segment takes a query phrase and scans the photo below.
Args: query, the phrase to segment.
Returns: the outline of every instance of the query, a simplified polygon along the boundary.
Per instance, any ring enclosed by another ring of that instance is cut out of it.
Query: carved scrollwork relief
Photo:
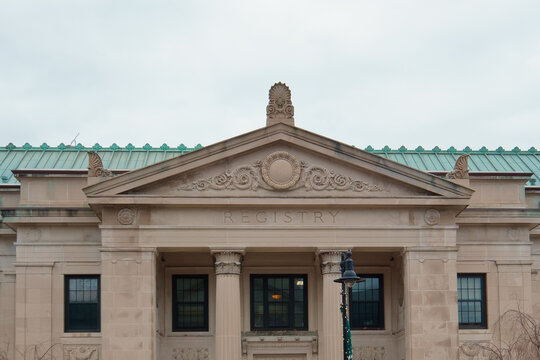
[[[268,190],[289,191],[302,188],[306,191],[340,191],[367,192],[380,192],[385,190],[379,185],[370,184],[362,180],[352,178],[320,166],[311,166],[303,161],[298,161],[291,153],[280,151],[269,154],[263,161],[259,161],[249,165],[244,165],[234,169],[230,169],[218,175],[200,179],[188,184],[178,186],[177,190],[194,190],[198,191],[215,190],[248,190],[255,191],[261,188]]]
[[[253,360],[304,360],[306,359],[306,355],[291,355],[275,356],[269,357],[265,355],[259,356],[255,355]]]
[[[64,360],[99,360],[99,345],[64,345]]]
[[[458,358],[461,360],[490,360],[495,359],[494,353],[484,348],[481,344],[475,343],[463,343],[459,348],[459,354]]]
[[[354,360],[384,360],[385,352],[385,346],[360,346],[353,348],[353,354]]]
[[[206,348],[174,348],[172,354],[172,360],[209,360],[209,350]]]

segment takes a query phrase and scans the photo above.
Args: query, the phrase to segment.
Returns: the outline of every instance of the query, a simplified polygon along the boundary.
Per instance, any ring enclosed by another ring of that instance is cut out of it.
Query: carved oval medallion
[[[424,216],[425,222],[429,225],[435,225],[439,223],[440,218],[440,214],[438,210],[434,209],[427,209],[425,213],[425,218]]]
[[[284,190],[289,189],[295,185],[300,178],[301,170],[300,164],[296,158],[287,152],[274,152],[266,157],[262,164],[262,176],[265,182],[273,188],[279,190]]]
[[[124,225],[128,225],[133,224],[135,216],[135,211],[132,209],[128,208],[124,208],[120,210],[119,210],[117,215],[117,219],[120,224]]]

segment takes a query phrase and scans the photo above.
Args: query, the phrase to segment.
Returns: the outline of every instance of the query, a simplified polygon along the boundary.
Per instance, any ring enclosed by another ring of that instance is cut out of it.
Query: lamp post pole
[[[357,276],[357,275],[354,271],[354,264],[352,258],[352,251],[348,249],[347,253],[341,253],[341,277],[333,281],[341,283],[341,287],[342,303],[340,307],[342,315],[343,327],[343,360],[353,360],[352,342],[351,338],[349,316],[349,289],[353,287],[355,283],[366,280]]]

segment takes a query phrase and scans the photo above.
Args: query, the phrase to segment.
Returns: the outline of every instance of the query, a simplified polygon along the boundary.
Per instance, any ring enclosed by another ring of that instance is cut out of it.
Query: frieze
[[[174,348],[172,354],[172,360],[209,360],[209,352],[208,348]]]
[[[360,346],[353,348],[353,356],[354,360],[383,360],[385,356],[385,346]]]
[[[234,190],[256,191],[260,188],[271,191],[290,191],[300,189],[307,191],[342,191],[365,192],[384,192],[383,186],[368,183],[360,179],[354,179],[349,176],[316,165],[312,166],[304,161],[298,161],[294,156],[287,152],[280,151],[269,154],[263,161],[258,161],[254,163],[227,170],[220,174],[199,179],[190,183],[177,186],[177,190],[184,191]]]
[[[99,345],[64,345],[64,360],[99,360]]]

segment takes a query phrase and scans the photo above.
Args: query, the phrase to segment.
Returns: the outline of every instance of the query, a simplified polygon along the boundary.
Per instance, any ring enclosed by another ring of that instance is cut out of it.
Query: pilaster
[[[340,266],[342,250],[321,250],[317,252],[319,253],[322,277],[322,322],[319,328],[319,355],[321,359],[339,359],[343,357],[343,337],[342,316],[340,311],[341,297],[341,285],[333,281],[341,276],[341,268]]]
[[[215,259],[216,283],[216,331],[215,338],[216,344],[215,348],[216,360],[242,359],[241,340],[241,324],[240,283],[241,263],[244,252],[240,250],[219,250],[213,252]]]
[[[127,360],[147,360],[156,358],[156,301],[155,297],[156,279],[156,251],[152,248],[135,248],[123,249],[103,248],[101,252],[102,262],[102,351],[104,359]]]
[[[48,350],[53,346],[57,345],[52,338],[52,271],[54,263],[15,263],[16,274],[15,293],[15,359],[24,359],[35,356],[40,357],[46,354],[43,359],[49,359],[51,352]]]
[[[457,290],[457,279],[456,266],[457,248],[452,246],[446,247],[421,247],[407,248],[403,254],[405,299],[406,360],[422,360],[457,359],[458,337]]]

